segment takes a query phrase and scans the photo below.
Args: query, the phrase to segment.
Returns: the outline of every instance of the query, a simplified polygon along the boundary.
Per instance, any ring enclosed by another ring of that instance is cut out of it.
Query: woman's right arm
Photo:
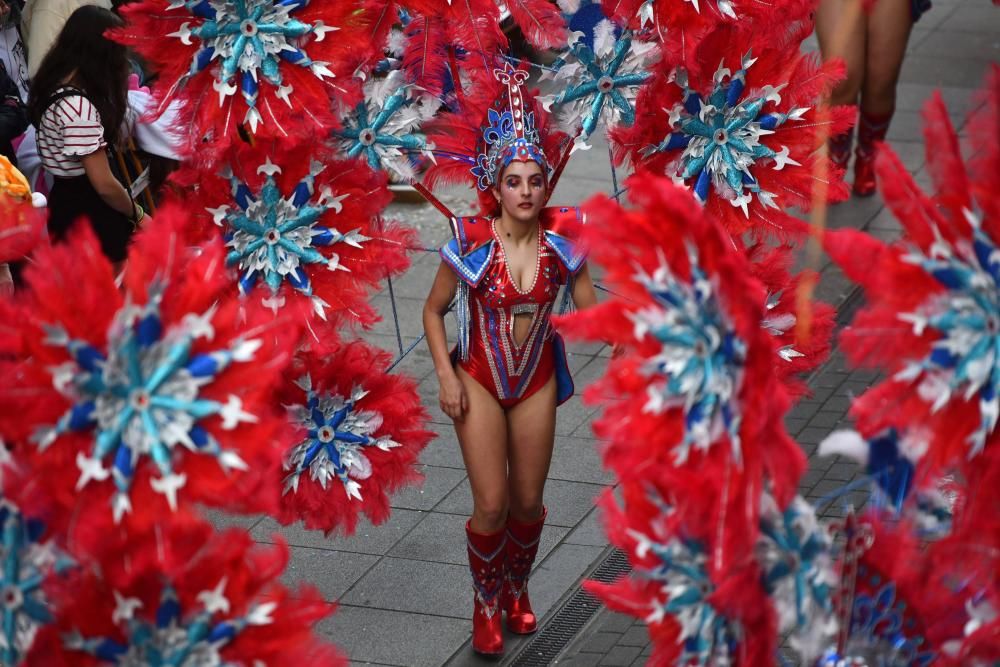
[[[457,288],[457,278],[455,273],[442,261],[435,277],[431,290],[423,309],[423,323],[426,337],[440,386],[439,401],[442,411],[454,420],[461,420],[468,407],[468,400],[464,386],[452,366],[447,344],[447,339],[444,318],[453,299]]]
[[[128,192],[115,177],[111,170],[106,151],[100,150],[80,158],[89,181],[102,200],[113,209],[130,219],[134,219],[139,210],[138,206],[134,204]]]

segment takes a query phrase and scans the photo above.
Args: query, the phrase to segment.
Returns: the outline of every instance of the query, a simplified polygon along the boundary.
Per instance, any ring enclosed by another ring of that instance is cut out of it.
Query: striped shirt
[[[42,165],[46,171],[54,176],[67,178],[85,175],[81,157],[92,154],[106,146],[103,127],[97,110],[87,98],[81,95],[69,95],[58,100],[44,111],[37,133],[37,146]],[[57,92],[66,88],[59,88]]]

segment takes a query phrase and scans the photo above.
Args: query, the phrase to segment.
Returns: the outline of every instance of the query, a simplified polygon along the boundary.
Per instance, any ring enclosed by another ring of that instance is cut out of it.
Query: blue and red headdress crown
[[[486,122],[482,125],[477,146],[476,164],[471,171],[476,178],[478,188],[485,191],[495,185],[500,174],[505,167],[516,161],[538,163],[547,177],[551,170],[542,147],[542,139],[536,123],[533,99],[524,87],[529,73],[525,70],[515,69],[507,62],[503,69],[494,69],[494,75],[501,85],[501,92],[487,111]]]

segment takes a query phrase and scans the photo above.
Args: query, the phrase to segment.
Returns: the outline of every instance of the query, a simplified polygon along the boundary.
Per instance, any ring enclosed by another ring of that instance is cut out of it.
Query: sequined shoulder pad
[[[565,267],[570,273],[577,273],[586,259],[586,252],[578,241],[585,219],[581,209],[577,207],[548,207],[541,212],[540,220],[544,233],[545,243],[557,256]]]
[[[441,248],[440,253],[442,258],[456,273],[463,281],[475,287],[485,274],[493,256],[494,244],[490,219],[483,217],[452,218],[453,231],[456,237]]]

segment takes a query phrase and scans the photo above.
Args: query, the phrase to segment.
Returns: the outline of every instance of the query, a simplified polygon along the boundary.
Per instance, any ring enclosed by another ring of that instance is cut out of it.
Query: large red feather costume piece
[[[1000,133],[997,120],[1000,95],[1000,73],[995,67],[990,79],[987,108],[969,130],[981,153],[966,166],[959,151],[958,141],[940,97],[935,95],[925,108],[928,165],[937,193],[931,197],[920,190],[890,147],[881,152],[877,167],[884,199],[906,231],[903,240],[890,246],[853,230],[830,231],[824,242],[831,256],[851,278],[863,286],[868,300],[841,337],[843,348],[853,363],[880,368],[890,377],[857,399],[851,409],[862,435],[869,436],[892,426],[902,430],[914,425],[928,430],[927,472],[953,466],[977,465],[974,460],[995,438],[995,428],[1000,405],[1000,360],[995,345],[1000,327],[1000,276],[996,247],[1000,242],[1000,204],[995,194],[1000,186]]]
[[[825,108],[820,100],[842,74],[842,68],[832,64],[819,65],[815,54],[799,55],[799,45],[811,30],[811,26],[797,26],[787,34],[777,36],[766,31],[742,31],[723,25],[714,29],[696,44],[697,57],[684,67],[665,57],[659,70],[637,96],[635,124],[616,129],[611,136],[618,158],[686,184],[735,238],[748,231],[757,236],[787,237],[802,229],[800,223],[786,211],[794,206],[807,211],[811,207],[814,187],[823,184],[831,202],[846,197],[847,191],[828,159],[816,152],[828,136],[836,135],[850,126],[850,108]],[[817,180],[817,167],[828,178]]]
[[[259,141],[253,146],[234,146],[224,154],[228,161],[211,171],[188,166],[175,176],[177,182],[197,186],[184,202],[197,206],[192,214],[205,238],[222,237],[225,243],[226,263],[239,292],[277,312],[285,306],[301,305],[321,318],[331,317],[335,323],[357,323],[368,326],[378,317],[366,299],[385,278],[399,274],[408,267],[407,250],[416,245],[416,234],[379,216],[391,198],[385,176],[353,161],[341,160],[326,144]]]
[[[362,512],[375,525],[385,522],[390,512],[388,494],[420,479],[414,468],[420,452],[433,435],[422,428],[427,418],[412,380],[387,373],[390,356],[360,341],[323,349],[318,344],[297,356],[281,394],[281,402],[288,412],[288,428],[293,434],[281,474],[282,496],[279,518],[283,524],[302,520],[308,529],[352,533]]]
[[[74,515],[73,527],[92,534],[121,522],[138,527],[159,524],[177,508],[197,502],[243,511],[273,510],[279,497],[271,483],[281,456],[273,443],[282,421],[272,402],[270,389],[282,376],[300,332],[297,324],[225,295],[227,283],[221,272],[222,243],[208,243],[195,250],[186,244],[187,219],[178,209],[166,209],[135,239],[124,278],[124,293],[115,288],[111,267],[88,228],[81,229],[68,243],[40,250],[27,273],[28,289],[3,305],[5,321],[16,323],[16,333],[5,340],[12,357],[4,359],[4,385],[0,393],[0,434],[15,447],[18,462],[36,476],[62,512],[56,513],[56,530],[64,530]]]
[[[238,127],[244,125],[251,133],[269,137],[309,136],[334,126],[331,99],[356,94],[349,71],[338,71],[350,54],[365,50],[364,35],[353,27],[358,18],[353,3],[312,0],[281,2],[274,0],[236,0],[213,3],[206,0],[145,0],[122,8],[129,25],[116,31],[116,37],[139,53],[159,75],[153,94],[161,107],[175,100],[179,103],[178,125],[184,129],[192,159],[200,159],[238,139]]]
[[[319,642],[313,634],[313,626],[334,610],[312,586],[289,591],[277,581],[288,560],[288,550],[283,541],[268,549],[255,546],[247,532],[235,529],[213,535],[211,527],[201,522],[186,521],[130,535],[112,550],[105,550],[97,561],[83,565],[66,578],[52,580],[46,589],[57,610],[54,621],[40,632],[28,664],[62,665],[159,664],[166,660],[203,660],[206,664],[343,665],[347,662],[329,645]]]

